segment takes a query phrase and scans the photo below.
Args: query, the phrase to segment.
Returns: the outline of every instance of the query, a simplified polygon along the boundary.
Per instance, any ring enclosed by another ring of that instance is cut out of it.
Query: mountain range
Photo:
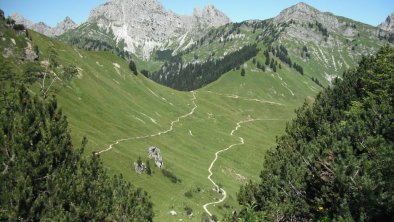
[[[58,23],[55,27],[51,27],[46,24],[43,22],[34,23],[26,19],[21,15],[17,13],[14,13],[9,16],[18,24],[23,24],[26,28],[31,29],[35,31],[50,37],[53,37],[61,35],[64,33],[77,27],[77,25],[71,18],[67,16],[63,21]]]
[[[165,9],[158,1],[154,0],[133,1],[127,0],[112,0],[99,6],[92,11],[87,21],[77,28],[65,34],[61,38],[71,42],[76,38],[81,38],[104,41],[107,39],[111,40],[110,45],[121,48],[121,50],[136,54],[147,60],[151,55],[152,51],[176,46],[185,46],[192,44],[195,40],[199,38],[204,31],[211,27],[218,27],[226,24],[230,22],[229,18],[210,4],[201,10],[197,8],[194,11],[192,16],[181,16]]]
[[[197,41],[211,28],[216,28],[230,23],[230,19],[222,12],[217,9],[212,5],[208,5],[203,9],[195,8],[193,14],[189,16],[178,15],[171,11],[165,9],[158,0],[110,0],[92,10],[87,21],[78,26],[68,17],[67,17],[55,27],[50,27],[43,22],[33,23],[17,13],[12,14],[10,17],[18,23],[24,24],[28,28],[32,29],[38,32],[51,37],[58,36],[62,40],[73,43],[81,39],[94,40],[106,43],[113,48],[119,48],[119,51],[123,51],[135,54],[143,59],[147,60],[152,56],[152,52],[159,50],[171,49],[175,52],[184,50],[188,48]],[[309,21],[316,21],[322,24],[330,31],[337,31],[349,38],[353,37],[359,33],[355,28],[347,25],[346,21],[335,16],[331,13],[323,13],[304,3],[300,3],[283,11],[276,17],[272,19],[275,24],[280,24],[292,20],[306,23]],[[377,27],[382,31],[381,36],[388,36],[385,32],[394,33],[394,12],[383,22]],[[302,39],[304,38],[311,39],[308,30],[289,29],[289,35]],[[375,30],[372,34],[376,36],[379,32]],[[320,38],[316,37],[313,41],[318,42]],[[327,44],[334,44],[330,40]],[[79,46],[86,46],[86,42]]]
[[[320,132],[308,118],[319,120],[323,111],[330,117],[336,115],[346,119],[348,115],[359,115],[364,105],[372,108],[370,114],[379,119],[379,104],[362,105],[357,101],[340,105],[337,101],[352,100],[356,94],[369,93],[351,88],[356,83],[345,79],[357,75],[352,71],[364,56],[370,56],[383,46],[394,44],[393,15],[377,27],[319,10],[304,3],[299,3],[284,10],[274,18],[263,20],[251,20],[235,23],[213,6],[209,5],[202,9],[195,9],[191,16],[181,16],[167,10],[157,0],[111,0],[93,9],[87,21],[77,26],[67,18],[55,28],[32,23],[15,14],[11,18],[35,31],[24,30],[8,21],[0,9],[0,54],[1,77],[13,80],[25,80],[29,93],[50,98],[55,95],[59,104],[47,106],[50,111],[59,106],[66,115],[72,142],[77,147],[84,137],[89,138],[83,154],[101,158],[106,171],[115,174],[148,192],[153,205],[155,221],[208,221],[230,215],[241,209],[238,197],[240,187],[251,181],[259,181],[260,173],[267,150],[273,156],[277,137],[287,131],[286,127],[305,130],[302,135],[308,139],[314,131]],[[277,158],[295,154],[293,164],[314,163],[317,170],[331,169],[342,156],[352,157],[353,149],[345,153],[312,153],[318,157],[314,160],[309,156],[292,153],[294,147],[287,147]],[[79,216],[86,220],[98,215],[109,220],[122,220],[100,211],[94,199],[89,205],[84,199],[81,204],[70,199],[68,205],[59,205],[59,211],[69,213],[61,206],[72,206],[74,212],[67,216]],[[304,190],[299,191],[298,173],[290,170],[281,173],[290,180],[277,181],[278,189],[271,192],[285,197],[276,201],[286,210],[286,195],[303,196]],[[319,93],[326,88],[328,93],[342,78],[346,80],[339,90],[341,99],[329,98],[330,104],[348,106],[351,110],[337,113]],[[89,176],[85,187],[77,183],[69,188],[94,196],[97,187],[106,188]],[[148,158],[150,147],[158,147],[161,152],[162,168],[155,167],[155,161]],[[316,198],[317,203],[308,208],[312,214],[323,214],[327,207]],[[122,217],[126,211],[121,206],[99,202],[106,209],[115,208]],[[362,143],[364,136],[353,139],[357,146],[371,146],[375,150],[374,142]],[[143,168],[141,164],[153,166],[150,174],[135,170],[136,164]],[[362,183],[355,167],[349,184]],[[331,179],[331,174],[317,173],[315,179]],[[68,187],[61,188],[66,199],[71,196],[78,200],[78,195],[69,195]],[[43,159],[48,146],[44,145],[37,151]],[[372,87],[380,88],[374,79],[363,78],[371,83]],[[338,126],[346,128],[351,121],[339,121]],[[316,147],[332,141],[328,135]],[[301,141],[294,139],[296,145],[309,144],[307,139]],[[122,193],[115,196],[127,202],[127,196]],[[52,126],[37,120],[37,126]],[[116,192],[103,189],[108,197]],[[33,136],[37,129],[29,126],[29,131]],[[268,174],[266,186],[270,187],[270,177],[276,179]],[[361,123],[351,130],[358,133]],[[287,123],[298,115],[298,122]],[[22,141],[41,141],[39,137]],[[94,189],[88,187],[89,182],[95,183]],[[321,106],[310,105],[319,100]],[[313,106],[317,113],[307,111]],[[28,162],[16,156],[16,161]],[[371,75],[367,69],[362,76]],[[16,72],[15,76],[9,75],[10,70]],[[305,171],[308,165],[301,165]],[[35,54],[28,59],[27,54]],[[386,88],[383,94],[392,88]]]

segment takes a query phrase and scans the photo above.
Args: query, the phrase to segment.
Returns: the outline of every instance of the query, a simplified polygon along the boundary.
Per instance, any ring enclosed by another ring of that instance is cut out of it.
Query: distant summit
[[[378,26],[380,29],[391,32],[394,32],[394,12],[392,12],[386,19],[385,21]]]
[[[230,19],[223,13],[211,5],[206,6],[203,10],[195,9],[192,16],[184,16],[178,15],[171,11],[167,10],[156,0],[110,0],[104,4],[100,5],[91,12],[87,23],[93,24],[101,29],[113,33],[115,39],[117,43],[124,42],[125,51],[131,52],[140,55],[145,58],[148,58],[153,50],[162,48],[167,44],[171,44],[170,41],[179,38],[186,39],[185,34],[189,34],[189,36],[198,36],[201,31],[211,27],[217,27],[229,23]],[[84,31],[89,35],[90,31]],[[87,36],[90,38],[95,38],[94,36]]]
[[[305,3],[302,2],[283,10],[279,15],[274,18],[274,23],[280,23],[289,22],[290,20],[309,23],[310,22],[314,22],[312,23],[318,22],[322,24],[329,29],[335,29],[339,27],[344,24],[341,24],[336,16],[329,12],[322,12],[315,8]]]
[[[27,28],[31,29],[35,31],[50,37],[58,36],[64,33],[69,30],[73,29],[77,27],[77,24],[67,16],[62,22],[58,23],[56,27],[51,27],[46,24],[43,22],[34,23],[31,21],[25,18],[21,15],[17,13],[14,13],[9,16],[18,24],[22,24]]]
[[[297,4],[283,10],[282,10],[278,16],[276,16],[274,20],[279,23],[286,22],[287,22],[293,19],[294,20],[300,20],[304,21],[309,20],[314,20],[321,12],[313,7],[305,3],[301,2]]]

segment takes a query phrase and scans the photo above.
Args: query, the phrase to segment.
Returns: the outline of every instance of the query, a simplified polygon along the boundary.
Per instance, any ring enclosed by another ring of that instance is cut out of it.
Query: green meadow
[[[222,203],[208,207],[209,211],[220,218],[238,208],[236,196],[240,186],[250,180],[258,180],[266,150],[275,146],[275,138],[283,133],[287,122],[295,116],[294,110],[305,101],[311,102],[320,88],[307,77],[296,73],[285,65],[276,72],[258,70],[251,61],[244,64],[246,75],[241,77],[240,70],[234,70],[222,76],[219,80],[193,92],[180,92],[160,85],[146,78],[142,74],[134,75],[128,68],[128,63],[115,55],[105,52],[87,52],[32,32],[33,41],[38,45],[41,52],[41,59],[45,60],[48,47],[53,48],[61,65],[73,64],[79,69],[79,76],[69,81],[56,81],[53,89],[62,108],[68,119],[74,144],[78,146],[86,135],[89,141],[85,150],[86,156],[99,151],[105,166],[111,174],[120,174],[137,187],[141,187],[149,193],[154,204],[155,221],[200,221],[204,213],[203,205],[221,199],[223,195],[213,190],[214,186],[207,178],[209,174],[208,169],[217,152],[238,143],[220,154],[212,169],[213,174],[212,179],[227,192],[227,197]],[[148,149],[151,145],[160,148],[164,161],[164,168],[174,174],[179,180],[176,184],[163,175],[160,169],[154,166],[154,161],[150,160],[153,171],[152,175],[136,174],[133,163],[140,157],[145,162],[148,158]],[[185,207],[192,208],[193,215],[190,219],[185,212]],[[172,210],[178,212],[175,216],[168,214]],[[249,121],[244,123],[237,126],[240,121]],[[264,59],[260,53],[258,59]],[[239,144],[242,138],[245,144]]]

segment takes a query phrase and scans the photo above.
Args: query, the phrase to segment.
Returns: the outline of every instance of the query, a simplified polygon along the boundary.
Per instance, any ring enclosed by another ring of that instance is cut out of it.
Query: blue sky
[[[96,6],[107,1],[105,0],[0,0],[0,7],[8,15],[16,11],[34,22],[43,21],[51,26],[55,25],[69,15],[73,20],[79,24],[85,21],[88,17],[91,10]],[[225,13],[233,21],[238,22],[250,19],[264,19],[276,16],[282,10],[299,2],[299,0],[236,0],[160,0],[164,7],[173,11],[179,14],[188,15],[192,14],[194,7],[198,7],[202,8],[208,4],[213,4],[217,8]],[[379,25],[392,12],[394,12],[394,0],[304,0],[305,3],[309,4],[322,11],[329,11],[335,14],[373,25]]]

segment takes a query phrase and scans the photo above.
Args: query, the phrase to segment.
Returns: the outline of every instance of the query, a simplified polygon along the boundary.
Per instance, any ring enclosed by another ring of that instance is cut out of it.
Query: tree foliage
[[[14,220],[33,221],[152,221],[153,216],[152,205],[146,193],[134,187],[120,176],[110,177],[104,168],[99,156],[94,154],[90,158],[82,155],[86,140],[82,142],[81,148],[75,148],[72,144],[66,117],[62,113],[54,98],[46,101],[37,96],[31,96],[26,87],[16,87],[20,90],[4,92],[0,104],[0,221]]]
[[[130,60],[129,63],[129,68],[133,73],[134,75],[138,75],[137,68],[135,62],[132,60]]]
[[[342,80],[337,79],[332,88],[328,88],[318,95],[313,106],[305,104],[297,111],[297,117],[286,128],[286,133],[278,139],[276,148],[267,153],[259,183],[250,183],[241,188],[238,197],[239,203],[244,206],[243,210],[229,219],[250,217],[250,206],[254,206],[252,216],[264,214],[267,218],[260,217],[254,221],[362,221],[390,221],[394,212],[394,138],[394,50],[386,45],[373,57],[365,57],[359,64],[358,68],[345,72]]]

